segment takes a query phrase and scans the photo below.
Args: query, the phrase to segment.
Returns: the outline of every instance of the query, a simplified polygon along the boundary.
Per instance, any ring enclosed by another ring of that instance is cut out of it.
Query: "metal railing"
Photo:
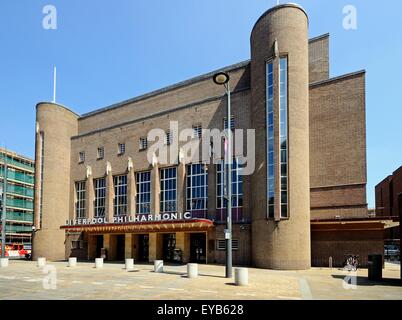
[[[6,219],[8,220],[21,221],[25,222],[29,222],[33,223],[33,215],[32,213],[16,212],[7,212],[6,215]]]
[[[11,158],[7,157],[6,158],[6,162],[11,166],[12,166],[23,169],[33,172],[34,170],[34,165],[30,165],[22,163],[21,162]],[[4,162],[4,156],[2,155],[0,155],[0,162]]]
[[[6,202],[6,206],[18,208],[22,208],[26,209],[33,210],[34,206],[34,205],[33,201],[29,201],[21,199],[10,199],[8,198]]]
[[[12,194],[20,195],[29,197],[33,197],[34,196],[34,192],[33,188],[30,188],[8,184],[7,187],[7,193]]]
[[[10,170],[8,170],[7,173],[7,179],[13,180],[25,183],[34,184],[34,176],[30,174],[18,172]],[[0,168],[0,176],[3,177],[4,175],[4,169],[2,168]]]
[[[28,226],[14,225],[6,225],[6,233],[10,233],[27,232],[32,232],[32,226]]]

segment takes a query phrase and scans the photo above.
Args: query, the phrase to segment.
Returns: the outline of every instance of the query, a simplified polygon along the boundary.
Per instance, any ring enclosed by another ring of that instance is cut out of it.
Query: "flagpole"
[[[57,69],[55,65],[54,68],[54,77],[53,81],[54,79],[53,94],[53,103],[56,103],[56,97],[57,81]]]

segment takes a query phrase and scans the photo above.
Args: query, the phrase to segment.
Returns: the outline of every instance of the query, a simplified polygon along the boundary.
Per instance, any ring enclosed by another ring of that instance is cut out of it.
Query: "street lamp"
[[[213,80],[215,84],[224,86],[226,90],[227,98],[227,124],[225,149],[226,153],[225,162],[225,169],[227,173],[227,186],[225,191],[226,195],[227,203],[227,224],[225,232],[226,246],[226,278],[232,278],[232,176],[231,172],[232,162],[232,142],[231,119],[231,99],[230,82],[230,78],[228,74],[224,72],[219,72],[213,76]]]

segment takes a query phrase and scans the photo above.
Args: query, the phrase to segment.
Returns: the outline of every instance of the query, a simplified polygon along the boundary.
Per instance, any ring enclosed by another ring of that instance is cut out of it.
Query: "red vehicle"
[[[14,258],[23,258],[30,259],[31,255],[31,249],[29,248],[25,248],[23,244],[11,244],[5,246],[5,257]],[[0,256],[1,254],[1,247],[0,249]]]

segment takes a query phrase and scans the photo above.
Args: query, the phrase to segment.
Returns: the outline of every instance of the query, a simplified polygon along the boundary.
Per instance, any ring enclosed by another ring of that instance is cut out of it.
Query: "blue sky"
[[[250,54],[249,39],[252,27],[262,13],[277,2],[274,0],[98,0],[1,0],[0,5],[0,144],[33,158],[34,147],[35,106],[37,102],[52,100],[52,67],[57,64],[58,74],[58,102],[71,108],[78,113],[83,113],[121,101],[249,58]],[[402,87],[402,43],[401,39],[402,1],[398,0],[374,1],[360,0],[302,0],[298,2],[309,12],[311,37],[329,32],[331,36],[330,58],[331,62],[331,77],[363,69],[367,70],[367,110],[368,198],[370,208],[374,205],[374,185],[402,164],[401,127],[402,112],[400,95]],[[42,9],[48,3],[58,8],[58,30],[46,30],[42,28]],[[357,30],[344,31],[342,23],[344,16],[342,12],[344,5],[354,5],[357,10]]]

